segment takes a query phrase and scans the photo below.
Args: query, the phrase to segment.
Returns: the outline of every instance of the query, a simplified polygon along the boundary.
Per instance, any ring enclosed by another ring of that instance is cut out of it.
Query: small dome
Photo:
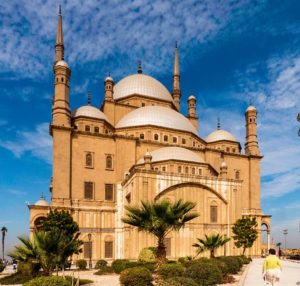
[[[232,134],[227,131],[223,130],[219,129],[221,130],[216,130],[211,133],[207,136],[205,140],[209,143],[219,141],[225,140],[228,141],[238,142],[238,141]]]
[[[248,108],[246,110],[246,112],[254,110],[255,112],[256,110],[257,109],[253,106],[252,105],[248,106]]]
[[[115,100],[118,100],[126,97],[135,94],[152,98],[166,101],[173,102],[173,99],[170,93],[164,85],[154,78],[150,76],[143,74],[135,74],[126,77],[119,81],[114,87],[114,92],[113,96]]]
[[[188,100],[192,100],[192,99],[196,100],[196,97],[194,95],[190,95],[188,98]]]
[[[105,81],[113,81],[113,78],[111,76],[107,76],[105,79]]]
[[[146,107],[141,107],[127,114],[116,124],[116,128],[120,128],[141,126],[150,125],[169,128],[172,129],[190,132],[197,135],[197,130],[188,119],[178,112],[170,108],[159,106],[144,106]]]
[[[41,196],[41,197],[35,204],[35,206],[49,206],[48,202],[47,202],[43,196]]]
[[[69,66],[67,62],[63,60],[58,61],[55,65],[56,66],[63,66],[69,68]]]
[[[170,160],[174,160],[191,162],[198,163],[205,163],[204,159],[194,152],[184,148],[180,147],[166,147],[158,149],[157,149],[149,153],[152,155],[152,162],[156,162]],[[138,162],[138,164],[143,164],[144,162],[144,157],[142,157]]]
[[[82,116],[84,117],[88,117],[98,119],[104,120],[108,122],[109,122],[108,118],[106,116],[102,111],[97,108],[93,106],[87,105],[88,106],[83,106],[77,109],[73,114],[73,116],[74,118]]]

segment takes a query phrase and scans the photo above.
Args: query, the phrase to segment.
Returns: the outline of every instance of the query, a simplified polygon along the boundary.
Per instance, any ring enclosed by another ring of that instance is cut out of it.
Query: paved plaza
[[[277,286],[289,286],[300,285],[300,263],[282,260],[283,270],[280,281]],[[262,266],[264,259],[254,259],[249,268],[248,269],[244,283],[239,285],[240,286],[258,286],[269,285],[263,281],[262,276]]]

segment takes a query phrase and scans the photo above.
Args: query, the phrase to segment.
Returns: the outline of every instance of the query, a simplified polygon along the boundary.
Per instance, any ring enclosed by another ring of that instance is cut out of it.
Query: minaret
[[[245,153],[248,155],[256,155],[260,156],[260,152],[257,137],[257,111],[255,107],[251,105],[247,108],[247,109],[245,113],[246,129],[246,134]]]
[[[179,61],[178,48],[177,43],[176,41],[175,50],[174,62],[173,81],[173,97],[175,104],[176,107],[179,112],[180,109],[180,100],[181,96],[180,81]]]
[[[105,92],[105,100],[107,100],[112,101],[113,99],[113,91],[114,83],[113,79],[110,75],[108,76],[107,76],[104,82]]]
[[[71,71],[68,65],[64,60],[64,47],[63,43],[62,20],[61,9],[59,7],[57,36],[56,40],[55,49],[54,77],[55,84],[52,111],[52,124],[58,126],[71,127],[70,120],[69,92],[69,84],[71,73]]]
[[[198,117],[196,113],[196,97],[193,95],[192,95],[188,97],[188,115],[187,117],[196,128],[198,131]]]
[[[63,37],[62,20],[61,10],[61,6],[59,4],[58,22],[57,31],[57,35],[55,47],[55,63],[59,61],[64,59],[64,50]]]
[[[53,138],[53,168],[52,172],[53,177],[51,205],[60,206],[70,206],[72,194],[71,183],[71,153],[72,139],[71,135],[72,131],[71,126],[71,115],[69,101],[69,84],[71,73],[71,71],[66,61],[64,61],[64,53],[62,21],[61,9],[59,7],[57,37],[55,47],[55,58],[53,70],[54,70],[54,93],[52,109],[52,118],[51,129],[50,131]]]

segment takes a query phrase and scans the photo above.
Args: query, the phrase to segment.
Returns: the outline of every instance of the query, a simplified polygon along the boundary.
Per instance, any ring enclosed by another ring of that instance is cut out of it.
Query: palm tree
[[[184,202],[180,199],[172,204],[165,200],[154,203],[142,202],[140,207],[136,207],[126,206],[127,214],[122,219],[123,222],[132,226],[137,227],[139,231],[143,231],[154,235],[157,239],[157,250],[158,266],[167,261],[164,240],[168,233],[173,230],[178,231],[189,221],[199,216],[197,213],[191,213],[191,210],[197,205],[192,202]]]
[[[197,239],[199,243],[192,244],[194,245],[192,246],[197,248],[197,252],[196,256],[203,252],[207,250],[210,251],[210,256],[211,258],[215,257],[215,250],[220,247],[222,246],[230,240],[230,238],[228,238],[225,236],[218,234],[213,234],[209,236],[208,237],[205,233],[205,239],[201,239],[197,238]]]
[[[46,231],[36,231],[33,236],[33,240],[26,237],[18,237],[22,244],[15,247],[15,250],[8,255],[13,258],[20,261],[29,262],[33,264],[37,264],[41,266],[45,275],[51,275],[53,271],[56,267],[64,265],[67,260],[71,255],[80,253],[82,242],[78,239],[79,233],[70,238],[65,235],[64,232],[52,231],[44,232]]]
[[[1,229],[2,237],[2,257],[4,261],[5,244],[5,238],[7,231],[8,231],[6,227],[2,227]]]

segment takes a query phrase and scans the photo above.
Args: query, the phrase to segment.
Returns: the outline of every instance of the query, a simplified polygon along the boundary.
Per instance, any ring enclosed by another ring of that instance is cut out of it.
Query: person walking
[[[263,264],[263,279],[269,284],[273,286],[277,285],[277,281],[278,283],[280,279],[280,275],[282,270],[282,266],[280,260],[276,255],[276,250],[274,249],[269,249],[269,254],[266,258]]]

